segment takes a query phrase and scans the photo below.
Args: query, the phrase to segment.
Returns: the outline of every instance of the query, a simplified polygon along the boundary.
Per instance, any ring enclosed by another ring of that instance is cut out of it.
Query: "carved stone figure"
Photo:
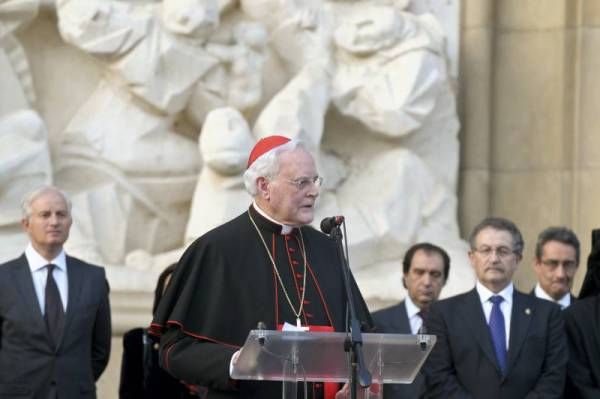
[[[186,246],[194,240],[215,227],[239,215],[248,207],[251,199],[244,186],[242,175],[245,170],[249,153],[255,141],[245,119],[238,110],[231,108],[220,108],[210,112],[206,118],[199,139],[199,148],[203,162],[203,167],[196,184],[185,235],[184,246],[155,256],[145,251],[137,250],[128,255],[126,261],[128,265],[139,268],[148,268],[159,270],[178,260]]]
[[[455,192],[458,167],[458,122],[444,54],[444,37],[438,22],[429,13],[420,16],[398,11],[391,7],[374,6],[361,8],[347,13],[335,33],[337,67],[333,83],[332,95],[335,105],[342,114],[358,119],[375,134],[387,138],[398,139],[399,144],[416,152],[431,168],[436,177],[448,187],[451,192]]]
[[[52,183],[52,172],[46,126],[37,111],[33,108],[36,99],[30,67],[24,49],[13,33],[32,20],[38,13],[38,1],[26,0],[0,0],[0,188],[0,262],[18,256],[27,242],[27,237],[21,232],[20,221],[22,217],[20,203],[24,195],[38,186]]]
[[[246,168],[249,153],[255,141],[246,121],[240,112],[232,108],[222,108],[213,111],[208,115],[203,126],[199,140],[199,147],[203,161],[203,167],[197,182],[186,231],[185,242],[189,243],[213,228],[238,215],[248,207],[250,198],[245,189],[242,176]]]
[[[186,107],[194,86],[208,69],[218,62],[201,47],[218,23],[218,5],[216,0],[165,0],[159,4],[130,4],[117,1],[95,0],[60,0],[57,4],[60,33],[66,41],[95,56],[107,65],[106,76],[86,103],[81,106],[63,133],[57,180],[70,188],[81,215],[74,218],[83,221],[80,226],[74,226],[74,236],[70,241],[70,252],[91,260],[98,256],[113,264],[122,263],[129,250],[140,248],[153,252],[162,251],[180,245],[193,187],[200,165],[195,143],[177,131],[177,116]],[[107,212],[99,216],[91,210],[99,206]]]

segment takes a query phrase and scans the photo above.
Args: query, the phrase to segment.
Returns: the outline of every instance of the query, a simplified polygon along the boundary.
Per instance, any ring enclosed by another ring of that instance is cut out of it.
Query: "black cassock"
[[[200,385],[210,398],[256,398],[265,399],[281,397],[281,383],[267,382],[233,381],[229,377],[230,358],[243,344],[250,330],[255,329],[261,320],[268,329],[274,329],[285,322],[296,324],[296,318],[285,295],[286,290],[296,313],[299,308],[302,290],[306,289],[301,320],[303,325],[331,326],[336,331],[344,331],[347,312],[343,277],[336,245],[334,240],[309,226],[293,229],[290,234],[281,234],[282,226],[265,219],[251,206],[249,211],[207,233],[191,244],[180,260],[170,285],[160,303],[152,324],[152,332],[161,335],[161,365],[174,376],[188,383]],[[365,329],[370,329],[372,324],[368,309],[352,277],[353,294],[358,317]],[[285,289],[282,288],[269,257],[252,221],[253,219],[274,259]],[[323,384],[309,384],[309,397],[317,399],[323,397]],[[304,275],[303,241],[306,249],[307,261],[306,287],[303,287]]]

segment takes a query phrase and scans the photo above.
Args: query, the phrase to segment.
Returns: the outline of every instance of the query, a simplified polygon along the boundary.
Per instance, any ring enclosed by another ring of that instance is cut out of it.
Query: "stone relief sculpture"
[[[431,15],[415,15],[401,11],[389,5],[351,6],[345,4],[337,9],[338,20],[333,34],[335,43],[334,58],[336,67],[332,85],[332,100],[340,114],[359,121],[368,135],[357,138],[366,147],[379,138],[389,145],[384,149],[380,149],[369,161],[366,168],[357,168],[345,186],[340,187],[341,193],[338,208],[353,217],[360,233],[355,238],[354,264],[364,285],[371,279],[373,291],[385,289],[374,272],[379,265],[382,271],[395,269],[387,261],[399,258],[408,246],[417,241],[430,241],[441,244],[451,252],[455,261],[468,265],[463,244],[460,240],[456,218],[456,178],[458,171],[458,123],[444,51],[444,38],[438,23]],[[451,279],[468,281],[473,276],[468,268],[459,268],[452,274]],[[377,195],[361,194],[360,187],[367,187],[377,181]],[[393,177],[388,181],[389,170],[394,170]],[[453,284],[449,284],[449,291],[453,291]]]
[[[211,111],[207,117],[203,126],[199,140],[199,147],[203,162],[203,167],[198,179],[190,211],[185,237],[185,244],[189,243],[220,224],[237,216],[249,206],[248,196],[245,190],[242,175],[245,170],[249,153],[255,142],[247,122],[238,110],[231,108],[222,108]]]
[[[194,86],[208,69],[218,62],[201,46],[218,24],[218,6],[216,1],[194,0],[166,0],[158,4],[130,4],[118,1],[62,0],[57,3],[60,32],[65,41],[100,59],[107,66],[106,75],[88,101],[78,110],[62,135],[62,161],[57,167],[57,181],[74,191],[74,199],[82,213],[73,219],[83,221],[75,231],[69,251],[88,259],[98,256],[112,264],[122,263],[130,249],[141,248],[152,252],[163,251],[179,245],[187,217],[187,208],[200,167],[200,161],[194,141],[178,133],[176,126],[177,115],[186,107]],[[99,205],[109,213],[99,218],[91,211]]]
[[[335,32],[337,68],[333,84],[333,100],[337,108],[342,114],[358,119],[375,134],[395,139],[404,147],[416,152],[432,169],[437,178],[453,192],[456,188],[456,179],[458,164],[458,142],[456,136],[458,129],[455,107],[444,55],[444,37],[436,20],[429,14],[418,16],[383,6],[372,6],[347,14]]]
[[[249,206],[249,197],[245,189],[242,176],[245,170],[249,153],[255,141],[249,126],[241,113],[235,109],[227,107],[211,111],[206,118],[199,139],[199,148],[203,162],[203,166],[197,181],[191,205],[189,218],[187,224],[183,246],[154,256],[146,251],[140,250],[134,251],[127,256],[126,261],[128,266],[145,269],[163,270],[165,266],[177,261],[182,254],[186,245],[218,225],[237,216]]]
[[[230,106],[243,112],[250,112],[258,106],[263,96],[264,89],[263,80],[263,69],[266,58],[268,34],[263,24],[252,21],[236,21],[236,18],[225,18],[204,47],[207,53],[213,56],[218,62],[208,70],[201,80],[194,88],[188,106],[185,111],[188,118],[197,126],[201,126],[208,113],[213,109]]]
[[[56,182],[72,193],[76,211],[69,252],[91,260],[126,266],[121,275],[140,269],[156,271],[176,260],[187,243],[245,208],[250,200],[240,183],[248,150],[256,140],[271,133],[302,137],[313,150],[325,179],[318,205],[317,225],[321,217],[342,214],[347,218],[351,263],[366,296],[392,300],[401,295],[399,260],[408,246],[424,239],[445,246],[453,257],[453,271],[446,296],[470,286],[471,273],[456,222],[456,183],[458,163],[457,118],[442,29],[432,15],[407,13],[408,0],[305,1],[289,0],[165,0],[153,2],[105,0],[58,0],[56,8],[61,38],[104,65],[104,76],[91,96],[79,108],[61,133],[54,175]],[[0,165],[0,175],[13,173]]]
[[[20,225],[21,215],[20,201],[24,195],[39,185],[51,183],[52,173],[46,126],[38,113],[34,108],[36,97],[33,85],[32,75],[26,54],[21,44],[14,34],[18,29],[31,21],[37,14],[39,5],[37,1],[27,0],[0,0],[0,218],[0,262],[13,257],[24,250],[27,239],[22,234]]]

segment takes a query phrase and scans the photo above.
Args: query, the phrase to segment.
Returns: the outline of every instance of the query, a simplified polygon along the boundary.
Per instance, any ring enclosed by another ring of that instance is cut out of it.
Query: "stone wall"
[[[523,290],[530,290],[535,281],[531,265],[536,236],[541,229],[551,225],[567,225],[577,233],[582,243],[582,264],[576,278],[576,293],[585,274],[585,261],[589,252],[591,228],[600,227],[600,209],[596,204],[600,194],[600,137],[598,129],[600,115],[597,111],[600,100],[598,70],[600,59],[596,50],[600,40],[600,3],[593,1],[508,0],[498,1],[465,0],[462,6],[459,107],[462,122],[461,141],[462,145],[459,219],[464,236],[485,215],[501,215],[513,220],[521,227],[526,243],[525,257],[516,275],[517,285]]]

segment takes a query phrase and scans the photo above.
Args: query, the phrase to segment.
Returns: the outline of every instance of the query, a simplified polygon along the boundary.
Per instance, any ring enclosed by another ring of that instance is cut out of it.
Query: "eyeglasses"
[[[541,261],[541,263],[548,267],[552,269],[556,268],[562,264],[563,268],[567,270],[573,270],[577,268],[577,263],[574,261],[569,260],[561,261],[553,259],[546,259]]]
[[[514,252],[513,250],[507,247],[502,247],[494,248],[485,246],[474,250],[476,252],[480,254],[484,259],[488,259],[495,252],[499,259],[506,259],[511,256]]]
[[[317,187],[321,187],[323,180],[323,178],[317,175],[313,177],[301,177],[293,180],[289,179],[282,179],[285,181],[293,185],[295,185],[298,191],[302,191],[308,188],[312,183]]]

